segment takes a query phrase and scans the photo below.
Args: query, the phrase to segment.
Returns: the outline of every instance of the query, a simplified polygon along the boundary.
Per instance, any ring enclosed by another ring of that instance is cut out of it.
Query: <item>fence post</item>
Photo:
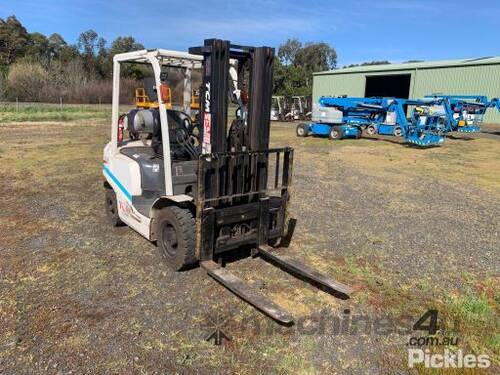
[[[20,111],[19,110],[19,101],[17,96],[16,98],[16,112]]]

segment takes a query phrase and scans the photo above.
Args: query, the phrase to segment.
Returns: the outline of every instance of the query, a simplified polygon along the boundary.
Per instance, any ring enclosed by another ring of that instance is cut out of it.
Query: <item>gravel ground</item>
[[[493,321],[498,322],[500,175],[500,138],[493,127],[475,139],[450,138],[442,148],[423,150],[403,146],[398,139],[367,139],[333,142],[318,138],[297,139],[290,124],[273,124],[272,146],[290,145],[296,148],[292,212],[298,220],[295,236],[287,251],[355,288],[351,300],[338,300],[286,274],[260,259],[247,258],[227,264],[228,269],[259,288],[300,319],[294,328],[279,327],[242,302],[204,275],[200,269],[179,273],[171,272],[163,263],[156,247],[128,228],[111,228],[105,219],[100,171],[102,149],[109,132],[105,123],[62,123],[0,125],[0,192],[4,209],[0,214],[0,374],[146,374],[187,373],[218,374],[413,373],[406,368],[406,335],[389,332],[384,334],[336,333],[334,326],[347,316],[365,316],[372,321],[386,317],[399,324],[407,317],[412,324],[430,306],[444,304],[448,296],[480,291],[490,298]],[[215,327],[222,327],[232,340],[218,347],[205,340]],[[479,348],[498,359],[498,344],[488,344],[486,337]],[[467,331],[459,331],[467,344]]]

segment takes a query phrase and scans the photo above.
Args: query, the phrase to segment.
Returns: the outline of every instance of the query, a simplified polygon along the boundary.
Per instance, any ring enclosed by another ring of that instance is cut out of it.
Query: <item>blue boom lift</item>
[[[441,145],[444,141],[444,134],[446,130],[445,115],[442,104],[444,100],[439,98],[431,98],[416,100],[392,98],[363,98],[341,97],[322,97],[313,109],[312,123],[306,124],[298,124],[297,129],[297,136],[304,137],[309,135],[328,136],[332,139],[339,139],[352,137],[359,138],[363,128],[369,134],[376,134],[402,136],[407,142],[423,147]],[[408,120],[405,110],[406,106],[416,106]]]
[[[486,96],[480,95],[427,95],[426,98],[443,99],[443,103],[447,120],[447,132],[477,133],[481,131],[481,126],[483,122],[485,114],[488,108],[492,108],[496,107],[500,112],[500,101],[497,97],[490,101]]]

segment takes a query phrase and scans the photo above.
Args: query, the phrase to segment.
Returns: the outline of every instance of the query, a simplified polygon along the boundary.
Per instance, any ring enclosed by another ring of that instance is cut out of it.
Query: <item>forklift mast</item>
[[[203,46],[190,48],[189,53],[203,56],[203,78],[200,93],[200,141],[202,145],[202,154],[199,158],[197,192],[196,196],[197,254],[201,260],[212,260],[217,253],[243,245],[266,245],[269,239],[281,237],[284,233],[288,196],[288,188],[291,182],[291,171],[293,150],[289,148],[269,149],[270,115],[272,88],[273,49],[269,47],[252,47],[236,45],[224,40],[207,39]],[[230,69],[234,67],[237,62],[238,82],[236,87],[249,90],[241,94],[236,118],[228,130],[228,113],[230,86]],[[267,179],[270,175],[273,179],[272,183]],[[274,168],[273,173],[269,173],[269,168]]]
[[[227,139],[228,135],[227,120],[229,81],[229,72],[230,60],[237,60],[240,83],[244,67],[249,66],[249,85],[248,90],[249,100],[248,117],[246,127],[246,149],[252,151],[261,151],[269,149],[269,115],[271,106],[272,88],[272,70],[274,55],[274,49],[267,47],[253,47],[234,45],[228,41],[216,39],[207,39],[202,47],[194,47],[189,49],[190,53],[204,56],[203,80],[200,94],[201,110],[201,124],[200,131],[202,143],[202,153],[206,154],[229,151]]]

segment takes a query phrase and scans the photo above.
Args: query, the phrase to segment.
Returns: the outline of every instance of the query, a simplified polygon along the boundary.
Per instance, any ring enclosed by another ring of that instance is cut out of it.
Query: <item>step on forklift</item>
[[[292,147],[269,149],[270,115],[274,50],[269,47],[252,47],[236,45],[224,40],[207,39],[203,46],[190,48],[189,53],[165,50],[144,50],[114,55],[111,141],[105,146],[103,171],[107,213],[113,225],[126,224],[149,240],[156,242],[162,256],[173,270],[182,270],[198,264],[213,278],[236,295],[276,321],[285,325],[293,324],[293,316],[250,285],[246,284],[223,267],[222,256],[233,254],[246,246],[254,257],[259,256],[286,271],[342,299],[349,298],[350,288],[281,253],[275,246],[290,240],[293,225],[288,222],[287,208],[290,197],[293,157]],[[119,114],[120,66],[125,63],[137,63],[148,64],[152,67],[157,87],[161,90],[163,67],[176,67],[184,70],[184,111],[167,110],[163,95],[159,95],[159,107]],[[189,114],[191,103],[191,70],[201,68],[203,72],[200,96],[200,124],[193,124]],[[229,99],[237,105],[236,116],[229,127],[227,123]]]

